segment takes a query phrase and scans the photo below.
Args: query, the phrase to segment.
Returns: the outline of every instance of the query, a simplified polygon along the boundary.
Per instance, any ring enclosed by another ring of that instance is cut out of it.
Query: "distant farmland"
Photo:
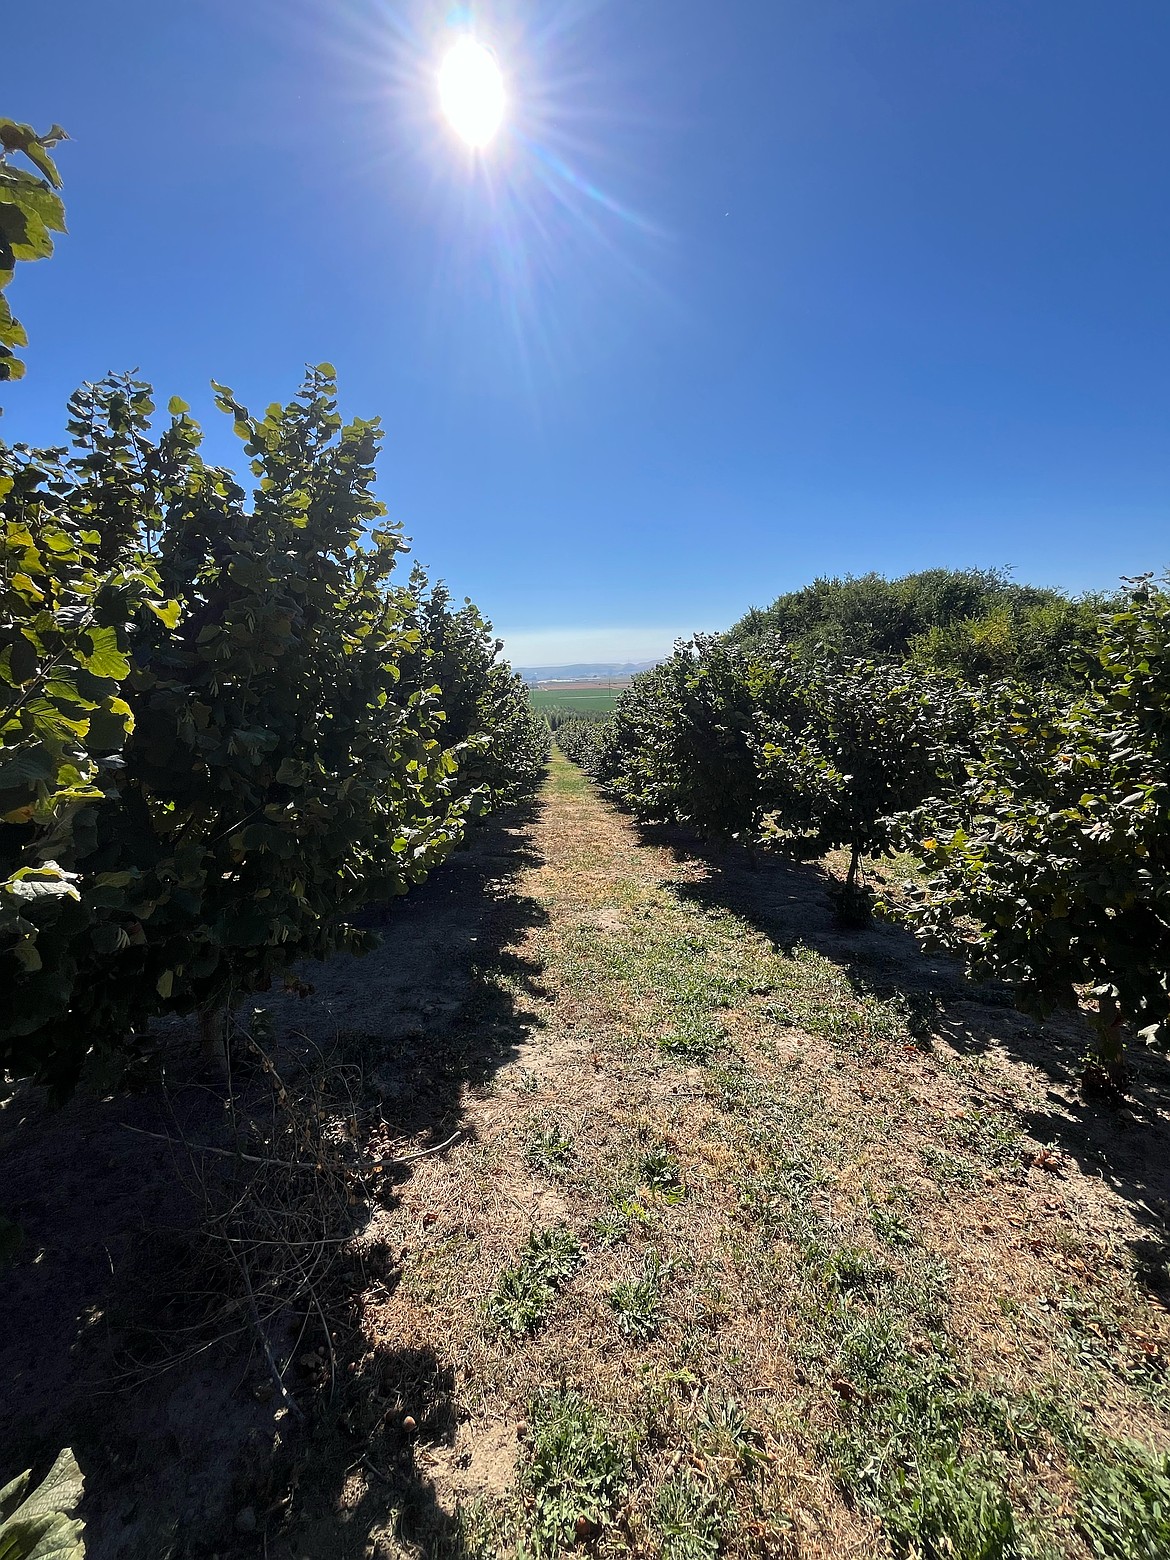
[[[615,679],[615,686],[602,686],[579,684],[573,686],[531,687],[529,693],[533,707],[539,711],[560,708],[602,713],[607,713],[613,709],[618,695],[626,684]]]

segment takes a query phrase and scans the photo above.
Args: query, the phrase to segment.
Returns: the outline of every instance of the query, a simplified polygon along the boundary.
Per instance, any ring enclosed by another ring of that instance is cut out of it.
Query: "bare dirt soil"
[[[0,1482],[71,1443],[86,1474],[90,1553],[96,1560],[263,1555],[279,1560],[491,1555],[834,1556],[912,1553],[932,1524],[1012,1524],[1016,1544],[979,1553],[1134,1557],[1162,1552],[1109,1536],[1114,1472],[1136,1512],[1170,1447],[1167,1219],[1170,1212],[1170,1068],[1143,1053],[1133,1099],[1123,1107],[1084,1103],[1075,1084],[1084,1035],[1076,1018],[1039,1026],[889,925],[848,933],[834,927],[824,868],[709,854],[680,833],[639,831],[560,757],[536,806],[488,828],[416,895],[385,910],[379,951],[304,971],[313,994],[264,998],[282,1067],[303,1078],[348,1070],[356,1132],[379,1153],[453,1144],[390,1173],[359,1204],[319,1294],[329,1336],[313,1316],[270,1335],[292,1402],[282,1401],[245,1315],[216,1339],[191,1301],[192,1265],[206,1211],[184,1154],[127,1126],[208,1144],[223,1142],[224,1093],[180,1036],[170,1044],[166,1089],[107,1095],[96,1078],[61,1112],[18,1090],[0,1108],[0,1210],[22,1228],[24,1245],[0,1272]]]

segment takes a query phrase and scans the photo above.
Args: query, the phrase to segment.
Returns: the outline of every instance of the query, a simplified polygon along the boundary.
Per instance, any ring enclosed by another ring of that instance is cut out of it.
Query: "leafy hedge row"
[[[1018,584],[1001,570],[932,568],[891,580],[873,572],[859,577],[821,578],[799,590],[782,595],[767,608],[750,610],[728,633],[734,641],[749,644],[778,639],[812,650],[824,645],[859,656],[907,659],[929,671],[953,671],[969,677],[994,677],[1079,691],[1084,683],[1084,652],[1093,650],[1098,614],[1124,605],[1116,597],[1097,595],[1072,598],[1057,590]]]
[[[460,840],[469,817],[535,783],[549,740],[484,621],[469,603],[457,611],[416,572],[404,587],[391,579],[404,542],[372,492],[379,425],[359,419],[342,426],[330,366],[311,370],[297,399],[255,417],[223,386],[216,393],[251,461],[253,492],[201,456],[201,433],[182,402],[172,400],[168,424],[155,435],[149,387],[122,377],[87,386],[70,401],[71,451],[0,446],[0,960],[6,999],[0,1018],[0,1067],[68,1086],[90,1045],[120,1043],[161,1010],[218,1009],[237,992],[264,987],[294,959],[367,945],[350,918],[363,903],[416,885]]]
[[[722,637],[701,636],[677,647],[673,656],[636,680],[619,702],[595,763],[595,772],[623,804],[645,819],[687,823],[709,838],[755,845],[766,838],[809,853],[844,846],[851,850],[850,888],[862,857],[893,847],[892,817],[953,782],[955,767],[973,742],[975,700],[972,690],[954,676],[911,675],[897,663],[853,659],[827,649],[811,654],[775,639],[749,648]]]
[[[569,705],[543,705],[540,712],[555,737],[562,726],[572,723],[596,723],[608,721],[610,714],[610,710]]]
[[[492,627],[468,597],[459,608],[452,608],[449,591],[441,582],[429,588],[425,573],[417,564],[408,581],[408,595],[418,604],[412,622],[419,632],[418,651],[408,658],[409,675],[415,682],[439,687],[444,717],[444,741],[464,747],[458,782],[461,789],[474,790],[495,805],[518,800],[534,791],[547,765],[551,743],[547,722],[531,706],[525,681],[500,656],[504,643],[493,636]]]
[[[1080,676],[1085,690],[1075,696],[1004,683],[975,684],[916,666],[794,646],[780,639],[695,638],[631,685],[600,734],[558,732],[558,742],[641,819],[685,823],[706,836],[811,853],[844,846],[851,855],[840,904],[847,919],[864,918],[868,905],[857,876],[864,857],[904,848],[917,853],[924,871],[905,916],[924,941],[963,954],[977,974],[1009,980],[1026,1009],[1040,1015],[1093,994],[1100,1036],[1098,1062],[1114,1082],[1122,1075],[1121,1024],[1165,1040],[1170,1010],[1170,594],[1149,580],[1134,583],[1123,608],[1099,617],[1096,654]]]
[[[553,728],[557,745],[566,757],[590,773],[597,774],[604,740],[608,734],[609,723],[595,718],[567,720]]]
[[[1023,1008],[1039,1015],[1070,1003],[1086,987],[1096,1000],[1100,1041],[1098,1063],[1111,1083],[1123,1079],[1122,1024],[1165,1048],[1170,1037],[1170,593],[1148,581],[1136,582],[1126,609],[1102,617],[1097,661],[1089,688],[1075,699],[1058,699],[1003,686],[991,689],[981,710],[979,746],[960,787],[936,799],[909,819],[906,833],[927,874],[908,917],[925,941],[963,953],[978,975],[1001,977],[1014,985]]]

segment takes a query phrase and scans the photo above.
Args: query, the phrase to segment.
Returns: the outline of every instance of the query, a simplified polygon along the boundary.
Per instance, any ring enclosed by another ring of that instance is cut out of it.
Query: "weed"
[[[801,1258],[822,1287],[841,1293],[853,1290],[870,1291],[888,1277],[888,1271],[874,1255],[862,1248],[842,1245],[830,1246],[815,1241],[808,1243],[803,1249]]]
[[[862,1052],[881,1043],[903,1038],[906,1032],[901,1015],[895,1006],[859,992],[854,1000],[825,1014],[820,1025],[821,1032],[826,1038],[851,1051]]]
[[[738,1182],[738,1204],[741,1211],[769,1232],[779,1228],[785,1219],[788,1211],[788,1201],[783,1188],[773,1176],[744,1176]]]
[[[1080,1496],[1077,1524],[1095,1554],[1106,1560],[1164,1560],[1170,1553],[1170,1455],[1152,1456],[1140,1447],[1117,1444],[1108,1455],[1081,1460],[1075,1467]]]
[[[721,1041],[726,1037],[727,1029],[703,1013],[685,1013],[668,1032],[658,1037],[658,1046],[663,1053],[676,1059],[690,1063],[703,1063],[709,1060]]]
[[[572,1274],[581,1259],[581,1249],[576,1237],[565,1225],[532,1232],[517,1263],[502,1272],[487,1307],[489,1317],[500,1330],[521,1338],[536,1330],[545,1320],[557,1290]]]
[[[521,1489],[529,1497],[530,1509],[525,1525],[527,1539],[539,1556],[555,1556],[581,1539],[591,1537],[611,1521],[630,1474],[629,1445],[577,1391],[566,1389],[541,1393],[529,1406],[530,1446],[527,1464],[521,1478]]]
[[[779,1000],[766,1005],[764,1012],[776,1021],[821,1036],[852,1051],[865,1051],[894,1042],[910,1042],[926,1033],[933,1010],[925,1011],[922,1002],[912,1003],[899,993],[886,997],[863,986],[842,967],[806,945],[797,944],[783,964]]]
[[[531,1167],[556,1179],[563,1176],[574,1154],[574,1146],[571,1138],[566,1136],[559,1125],[555,1123],[538,1129],[527,1145],[525,1158]]]
[[[872,1204],[870,1211],[871,1222],[877,1236],[889,1246],[909,1246],[914,1244],[915,1238],[906,1217],[896,1209],[878,1204]]]
[[[1021,1553],[1013,1512],[1004,1492],[986,1478],[977,1464],[946,1461],[917,1470],[916,1475],[903,1475],[882,1506],[883,1524],[892,1555],[899,1560],[1015,1560]]]
[[[609,1294],[609,1302],[615,1313],[619,1330],[627,1337],[649,1338],[658,1332],[662,1317],[662,1281],[670,1269],[662,1263],[656,1251],[646,1255],[643,1274],[639,1279],[618,1283]]]
[[[639,1184],[659,1194],[668,1203],[680,1202],[685,1194],[677,1160],[664,1145],[658,1145],[646,1151],[638,1161],[636,1169]]]
[[[610,1208],[595,1218],[592,1226],[595,1239],[604,1247],[613,1247],[623,1243],[628,1237],[630,1218],[628,1213],[619,1208]]]
[[[554,1299],[554,1291],[551,1285],[538,1277],[521,1263],[502,1272],[487,1307],[489,1317],[499,1330],[508,1332],[518,1338],[535,1331],[543,1322]]]
[[[661,1536],[660,1560],[712,1560],[719,1554],[723,1533],[723,1525],[717,1503],[711,1491],[702,1487],[692,1478],[686,1476],[667,1480],[658,1490],[654,1506],[654,1520]]]
[[[751,1428],[741,1405],[733,1398],[714,1398],[704,1389],[694,1408],[698,1436],[705,1458],[719,1465],[731,1464],[731,1471],[743,1471],[767,1461],[759,1434]]]
[[[565,1224],[530,1233],[524,1256],[524,1260],[531,1271],[554,1285],[562,1284],[575,1270],[581,1258],[580,1244],[573,1232]]]
[[[971,1190],[978,1185],[980,1178],[969,1160],[960,1159],[931,1144],[924,1144],[919,1147],[920,1156],[938,1184],[943,1187],[949,1186]]]
[[[1002,1169],[1019,1163],[1021,1159],[1022,1135],[1016,1118],[1011,1112],[970,1109],[951,1123],[947,1135],[956,1145],[978,1158],[991,1167]]]
[[[732,1060],[725,1065],[717,1064],[710,1066],[703,1080],[703,1086],[707,1096],[715,1102],[720,1110],[726,1113],[739,1112],[754,1104],[759,1092],[758,1080],[741,1062]]]
[[[1053,1299],[1045,1298],[1040,1302],[1042,1308],[1053,1314],[1057,1322],[1059,1338],[1065,1349],[1085,1369],[1112,1363],[1123,1335],[1115,1317],[1101,1306],[1093,1295],[1078,1288],[1070,1287]]]

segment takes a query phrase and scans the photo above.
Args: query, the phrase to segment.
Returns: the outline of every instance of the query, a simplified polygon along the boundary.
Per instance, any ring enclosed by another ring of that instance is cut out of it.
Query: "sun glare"
[[[439,89],[442,108],[456,133],[472,148],[482,148],[490,142],[499,128],[504,113],[505,97],[502,76],[493,54],[475,39],[465,36],[451,48],[443,62],[439,75]]]

